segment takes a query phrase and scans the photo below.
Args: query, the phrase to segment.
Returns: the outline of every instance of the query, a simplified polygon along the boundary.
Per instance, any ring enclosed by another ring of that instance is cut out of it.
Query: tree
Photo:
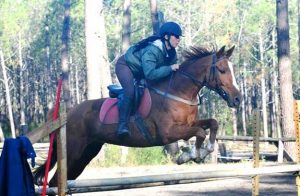
[[[1,126],[2,126],[0,122],[0,142],[4,142],[4,136],[3,131]]]
[[[157,9],[157,0],[149,0],[150,5],[150,9],[152,22],[153,34],[157,34],[159,33],[159,29],[161,25],[159,19]]]
[[[2,69],[2,72],[4,80],[6,93],[6,102],[9,115],[10,123],[11,134],[14,139],[16,136],[14,121],[12,109],[11,100],[10,92],[8,84],[8,79],[7,77],[5,64],[4,57],[1,46],[0,49],[0,61]]]
[[[293,116],[293,102],[292,79],[291,64],[290,55],[289,32],[288,7],[288,0],[277,0],[276,3],[277,28],[277,36],[278,38],[277,42],[278,48],[278,54],[279,73],[280,95],[281,115],[281,119],[283,130],[283,137],[294,137],[295,135]],[[284,145],[287,152],[295,159],[295,144],[287,141]]]
[[[87,75],[87,79],[88,99],[93,99],[101,97],[108,97],[108,92],[106,88],[111,82],[111,77],[109,68],[107,51],[106,40],[105,26],[103,12],[103,0],[98,1],[96,0],[85,0],[85,26],[86,48],[86,53]]]
[[[69,55],[69,48],[70,26],[70,0],[64,0],[64,16],[62,34],[61,64],[63,77],[63,98],[65,106],[65,112],[66,114],[71,107],[70,93],[69,82],[68,76],[69,78],[69,63],[68,59]],[[57,169],[58,175],[58,195],[64,196],[67,188],[67,160],[66,129],[66,124],[60,130],[57,135],[56,139],[57,143],[57,157],[58,171]]]
[[[131,13],[130,8],[131,4],[131,0],[124,0],[123,9],[123,20],[122,37],[122,53],[123,53],[129,48],[130,44],[131,25]]]

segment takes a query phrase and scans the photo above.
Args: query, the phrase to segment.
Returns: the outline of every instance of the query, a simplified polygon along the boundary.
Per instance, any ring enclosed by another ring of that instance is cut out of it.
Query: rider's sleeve
[[[159,54],[157,54],[152,50],[148,50],[142,55],[141,60],[141,62],[144,74],[146,79],[149,80],[157,80],[165,77],[169,75],[172,71],[171,66],[169,65],[159,65],[160,61],[160,59]]]

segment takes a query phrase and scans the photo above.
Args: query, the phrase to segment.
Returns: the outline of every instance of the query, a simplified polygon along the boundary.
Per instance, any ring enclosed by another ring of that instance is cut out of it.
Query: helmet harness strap
[[[168,44],[171,49],[175,49],[174,48],[171,44],[170,42],[171,34],[169,33],[165,34],[167,35],[167,40],[164,36],[164,40],[167,41]]]

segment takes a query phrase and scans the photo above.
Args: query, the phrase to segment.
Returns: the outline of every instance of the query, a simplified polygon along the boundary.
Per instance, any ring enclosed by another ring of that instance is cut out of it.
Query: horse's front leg
[[[209,140],[204,148],[201,148],[202,145],[204,141],[202,138],[196,138],[196,143],[194,147],[192,148],[191,153],[192,154],[191,156],[195,158],[193,160],[198,163],[205,159],[207,155],[214,151],[214,147],[218,128],[218,122],[214,119],[204,119],[206,120],[201,120],[197,121],[195,125],[200,127],[204,129],[204,130],[209,128],[210,130]]]
[[[188,130],[185,130],[188,132],[192,130],[194,134],[191,136],[196,136],[196,143],[191,150],[184,151],[178,158],[176,162],[178,163],[176,164],[182,164],[188,162],[188,161],[197,159],[198,156],[199,158],[201,153],[200,148],[206,137],[206,134],[203,128],[199,127],[192,127]]]

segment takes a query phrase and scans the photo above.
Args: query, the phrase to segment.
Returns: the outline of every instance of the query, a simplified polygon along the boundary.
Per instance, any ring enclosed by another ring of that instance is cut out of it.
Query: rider
[[[159,36],[154,35],[144,39],[129,48],[124,55],[120,56],[117,62],[115,70],[119,81],[124,90],[124,95],[119,108],[119,126],[117,132],[118,136],[122,138],[130,135],[128,124],[133,103],[134,93],[134,79],[140,80],[141,79],[145,79],[149,81],[156,81],[171,74],[172,71],[176,71],[179,67],[177,63],[177,57],[175,48],[177,47],[180,41],[180,36],[182,36],[182,29],[176,22],[166,22],[161,27],[159,31]]]

